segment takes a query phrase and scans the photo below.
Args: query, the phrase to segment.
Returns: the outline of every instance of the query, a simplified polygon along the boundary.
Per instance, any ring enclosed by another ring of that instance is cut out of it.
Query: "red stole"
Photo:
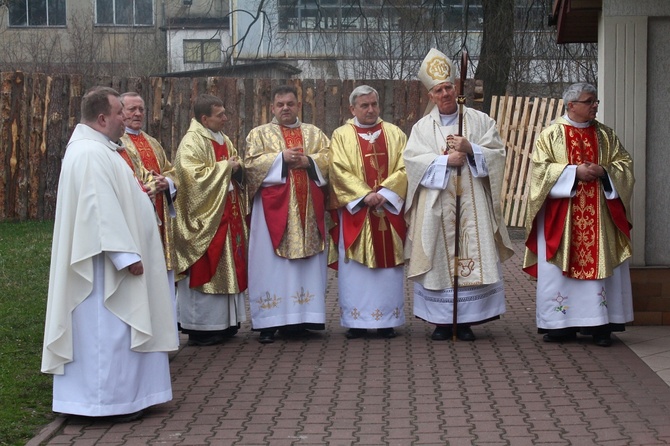
[[[149,171],[161,173],[161,169],[153,149],[145,137],[140,134],[136,135],[127,133],[127,135],[136,147],[144,167]],[[164,198],[163,193],[155,193],[155,203],[156,213],[161,221],[164,219]],[[159,226],[161,237],[164,242],[164,233],[165,229],[163,225]]]
[[[324,219],[325,207],[325,201],[323,191],[315,184],[310,184],[311,181],[306,169],[289,169],[287,176],[287,180],[285,184],[274,185],[261,189],[261,196],[266,222],[274,250],[278,249],[286,229],[288,221],[288,209],[291,187],[292,183],[294,186],[301,222],[303,230],[305,226],[307,201],[311,199],[320,234],[325,240],[325,223]],[[304,153],[302,131],[300,127],[292,128],[280,126],[287,149],[299,148],[299,151]]]
[[[135,176],[135,168],[131,159],[127,152],[128,151],[124,148],[125,149],[119,150],[117,151],[124,160],[128,165],[132,171]]]
[[[233,251],[233,257],[239,292],[244,291],[247,287],[247,272],[246,243],[244,235],[243,218],[239,206],[240,199],[237,185],[232,190],[227,192],[224,209],[219,226],[204,255],[191,266],[189,287],[193,288],[198,287],[210,282],[216,271],[223,254],[226,238],[230,234]],[[220,144],[216,141],[212,141],[217,162],[229,158],[226,144]]]
[[[345,249],[349,249],[359,236],[367,216],[370,222],[376,265],[381,268],[394,267],[403,262],[396,263],[393,239],[390,224],[404,242],[406,231],[406,226],[402,213],[395,215],[382,208],[374,210],[366,206],[364,209],[354,214],[347,212],[342,212],[343,239]],[[372,128],[362,128],[353,126],[358,138],[364,170],[365,181],[375,193],[381,188],[381,184],[388,176],[388,152],[385,137],[382,131],[373,143],[370,139],[371,135],[382,128],[381,122]],[[360,136],[367,133],[367,139]]]
[[[130,168],[137,183],[141,190],[146,193],[147,191],[143,184],[141,182],[137,177],[135,172],[135,168],[133,163],[126,149],[125,148],[121,150],[117,150],[117,153],[123,158]]]

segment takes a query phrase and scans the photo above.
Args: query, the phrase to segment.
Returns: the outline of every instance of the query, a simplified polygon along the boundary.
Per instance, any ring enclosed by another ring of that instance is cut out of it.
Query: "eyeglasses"
[[[589,106],[591,106],[595,104],[598,105],[600,102],[600,100],[596,100],[590,99],[592,100],[577,101],[579,100],[572,101],[570,102],[576,103],[580,103],[585,104]]]

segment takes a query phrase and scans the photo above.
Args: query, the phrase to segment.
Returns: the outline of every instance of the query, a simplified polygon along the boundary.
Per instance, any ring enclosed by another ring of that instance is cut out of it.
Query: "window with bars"
[[[27,27],[50,26],[66,26],[66,0],[9,0],[7,3],[9,15],[9,25],[19,27],[23,26]]]
[[[183,40],[183,47],[184,63],[221,63],[221,45],[219,40]]]
[[[95,0],[96,10],[95,20],[96,25],[123,26],[149,26],[154,24],[154,0]]]

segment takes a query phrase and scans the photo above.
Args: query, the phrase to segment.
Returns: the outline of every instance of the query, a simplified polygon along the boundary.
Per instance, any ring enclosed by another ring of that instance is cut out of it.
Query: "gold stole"
[[[294,185],[302,226],[304,228],[306,219],[307,203],[309,192],[309,179],[306,169],[290,169],[288,173],[289,181]],[[292,149],[298,147],[300,152],[304,152],[302,148],[303,144],[302,131],[300,127],[292,128],[281,126],[282,132],[287,148]]]

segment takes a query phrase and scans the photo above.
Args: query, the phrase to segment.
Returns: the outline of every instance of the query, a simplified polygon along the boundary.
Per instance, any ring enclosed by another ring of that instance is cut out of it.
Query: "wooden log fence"
[[[218,77],[198,78],[102,78],[77,75],[48,75],[14,72],[0,74],[0,220],[34,220],[53,219],[61,161],[69,138],[80,117],[80,103],[83,93],[95,85],[111,86],[120,92],[135,91],[142,95],[147,105],[146,131],[161,142],[169,157],[173,156],[190,123],[193,99],[203,92],[222,97],[229,119],[224,130],[238,150],[244,151],[244,138],[253,127],[270,121],[270,91],[281,83],[290,82],[297,88],[302,105],[301,119],[320,127],[327,135],[351,117],[348,98],[353,88],[362,82],[316,79],[292,80],[262,79],[242,79]],[[542,98],[493,97],[491,116],[496,120],[508,152],[503,196],[505,220],[509,226],[522,226],[527,196],[526,180],[530,154],[536,136],[562,109],[562,100]],[[370,80],[365,82],[378,90],[382,107],[382,118],[397,125],[409,135],[413,124],[423,116],[428,100],[425,90],[419,81]]]
[[[222,97],[229,119],[224,130],[238,150],[243,151],[245,137],[253,127],[271,121],[270,92],[277,84],[289,82],[296,86],[302,106],[301,116],[304,121],[314,124],[329,134],[351,117],[348,101],[348,96],[355,86],[353,81],[317,80],[240,79],[219,77],[199,78],[104,78],[75,75],[48,75],[14,72],[0,74],[0,220],[53,219],[59,172],[67,142],[80,117],[80,100],[85,91],[96,85],[111,86],[120,92],[135,91],[142,95],[147,106],[147,132],[159,140],[169,156],[173,156],[190,123],[193,99],[201,93],[209,93]],[[428,100],[420,81],[402,81],[372,80],[365,82],[378,90],[383,107],[382,117],[409,132],[413,124],[422,116]]]

